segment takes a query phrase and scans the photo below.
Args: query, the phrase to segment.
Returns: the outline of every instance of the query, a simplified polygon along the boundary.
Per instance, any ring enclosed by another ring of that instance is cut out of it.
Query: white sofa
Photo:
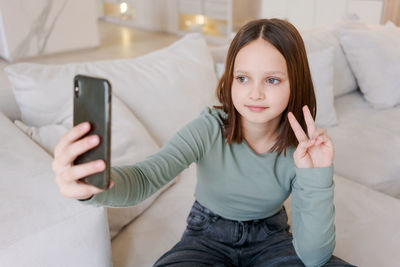
[[[122,209],[98,208],[83,205],[76,201],[62,198],[56,187],[51,169],[51,157],[52,149],[59,138],[71,125],[72,76],[76,73],[84,73],[109,78],[113,86],[113,165],[133,163],[156,151],[176,130],[198,115],[202,108],[215,102],[213,91],[217,80],[214,67],[223,57],[224,49],[213,50],[213,57],[200,35],[189,35],[169,47],[136,59],[107,61],[62,65],[41,65],[23,64],[7,67],[6,72],[12,83],[7,82],[5,72],[1,73],[1,84],[4,88],[0,89],[0,152],[1,228],[0,263],[4,266],[150,266],[179,239],[185,227],[185,219],[194,200],[193,194],[196,181],[194,164],[182,173],[160,194],[135,207]],[[391,189],[399,178],[398,163],[386,150],[379,154],[378,164],[358,165],[349,165],[348,157],[356,152],[348,150],[349,142],[365,150],[357,151],[357,157],[373,163],[370,151],[383,151],[374,146],[375,138],[380,138],[382,147],[386,148],[385,140],[379,137],[379,132],[371,139],[349,139],[349,131],[362,131],[366,126],[375,130],[383,129],[399,144],[398,126],[391,121],[399,112],[399,108],[394,107],[379,111],[371,109],[359,91],[352,90],[334,98],[335,91],[331,92],[332,102],[336,111],[336,122],[327,128],[336,145],[335,170],[341,170],[335,172],[336,246],[334,254],[358,266],[397,266],[400,261],[398,250],[400,246],[400,200],[391,196],[398,196],[400,191],[382,193],[375,190],[385,191],[386,187],[374,187],[381,181],[392,181]],[[338,55],[333,48],[323,49],[331,54],[329,67],[322,60],[328,53],[317,54],[320,75],[327,75],[321,68],[328,67],[333,75],[334,63]],[[380,162],[396,172],[382,177]],[[374,173],[367,173],[371,179],[363,184],[362,176],[369,167]],[[315,83],[325,84],[334,81],[332,77]],[[374,123],[359,123],[375,117]],[[285,204],[290,216],[290,199]],[[311,56],[312,47],[304,37]],[[319,38],[320,32],[309,38]],[[351,128],[357,122],[358,128]]]

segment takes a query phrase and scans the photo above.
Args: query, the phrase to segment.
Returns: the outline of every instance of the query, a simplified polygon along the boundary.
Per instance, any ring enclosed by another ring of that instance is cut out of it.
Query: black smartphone
[[[76,75],[74,78],[73,122],[74,126],[84,122],[88,122],[92,125],[90,131],[84,136],[82,138],[89,135],[98,135],[100,139],[100,144],[94,148],[77,157],[74,162],[74,165],[85,163],[100,159],[105,161],[106,167],[104,171],[99,173],[94,174],[81,179],[83,181],[102,189],[108,188],[110,180],[111,136],[111,85],[108,80],[100,78],[92,77],[81,75]]]

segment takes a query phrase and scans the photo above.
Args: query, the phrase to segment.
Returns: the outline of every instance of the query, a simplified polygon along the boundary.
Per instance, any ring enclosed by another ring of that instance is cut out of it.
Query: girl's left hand
[[[303,110],[309,139],[294,116],[292,112],[288,113],[289,122],[299,143],[294,153],[294,160],[297,168],[312,168],[327,167],[332,165],[334,157],[334,147],[332,141],[327,134],[326,129],[321,128],[317,128],[308,107],[304,105]]]

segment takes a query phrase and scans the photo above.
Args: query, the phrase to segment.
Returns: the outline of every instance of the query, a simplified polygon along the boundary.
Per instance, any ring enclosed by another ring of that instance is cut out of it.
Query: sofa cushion
[[[111,153],[111,166],[127,165],[135,163],[158,151],[159,147],[148,133],[144,127],[118,97],[114,96],[112,99],[112,106]],[[53,152],[56,145],[64,134],[72,127],[72,113],[65,119],[62,124],[56,124],[46,125],[41,127],[29,126],[20,121],[15,121],[15,124],[36,142],[46,150],[49,154],[53,156]],[[144,201],[132,207],[126,208],[107,208],[111,238],[114,238],[124,226],[128,224],[150,206],[155,199],[165,190],[170,186],[175,183],[175,179]]]
[[[64,198],[59,194],[51,167],[52,158],[42,149],[20,131],[13,123],[0,112],[0,141],[0,168],[2,175],[0,182],[0,215],[1,221],[0,234],[1,238],[0,249],[1,266],[61,266],[111,266],[111,249],[106,214],[103,208],[97,208],[83,205],[76,201]]]
[[[400,198],[400,163],[399,159],[400,143],[400,126],[399,122],[400,114],[400,107],[381,110],[373,110],[365,99],[360,91],[356,91],[340,97],[335,100],[335,107],[337,111],[338,119],[338,125],[333,127],[328,128],[328,133],[335,145],[335,172],[347,178],[354,180],[371,188],[385,193],[395,197]]]
[[[393,23],[389,22],[386,25],[369,29],[363,29],[357,30],[353,29],[340,31],[340,40],[360,88],[369,104],[376,109],[380,109],[389,108],[400,104],[399,75],[400,77],[400,28],[396,27]]]
[[[321,28],[323,29],[318,29],[302,32],[302,36],[306,47],[307,53],[311,53],[326,49],[332,47],[334,51],[333,66],[333,93],[335,97],[346,94],[347,93],[356,90],[357,86],[355,78],[348,64],[344,53],[340,45],[339,40],[337,33],[337,28]]]
[[[4,90],[0,89],[0,112],[1,112],[6,116],[12,120],[20,119],[20,112],[14,96],[11,90]]]
[[[334,52],[334,48],[330,47],[325,49],[313,52],[308,54],[308,59],[316,97],[317,105],[317,112],[315,122],[318,127],[326,127],[335,125],[337,122],[336,113],[334,105],[334,96],[333,89],[334,85],[333,81],[334,75],[333,66]]]
[[[205,41],[200,34],[189,34],[167,47],[137,58],[131,59],[113,60],[60,65],[45,65],[22,63],[8,66],[5,69],[12,84],[14,93],[21,112],[22,121],[29,125],[40,126],[62,122],[71,113],[72,99],[72,82],[75,74],[84,74],[94,76],[103,77],[109,80],[113,88],[113,93],[123,100],[150,132],[160,146],[169,139],[176,131],[198,115],[205,106],[216,103],[215,90],[217,81],[214,70],[212,58]]]
[[[196,182],[196,165],[192,164],[189,168],[185,169],[181,174],[182,178],[169,190],[160,196],[158,200],[140,216],[120,232],[120,234],[113,240],[112,245],[113,264],[115,267],[122,266],[128,266],[134,263],[135,267],[143,267],[152,266],[159,257],[178,242],[186,226],[186,218],[194,201],[194,190]]]

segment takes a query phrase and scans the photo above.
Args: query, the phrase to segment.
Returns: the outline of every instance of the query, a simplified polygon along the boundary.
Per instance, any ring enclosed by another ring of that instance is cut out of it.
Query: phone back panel
[[[96,147],[77,157],[74,163],[76,165],[100,159],[104,160],[106,164],[106,168],[105,171],[88,176],[82,179],[84,181],[95,186],[103,189],[107,188],[110,180],[110,162],[111,152],[110,148],[111,144],[111,86],[108,80],[80,75],[74,77],[74,111],[73,122],[74,126],[82,122],[90,122],[91,126],[91,130],[84,136],[97,134],[100,138],[100,144]]]

